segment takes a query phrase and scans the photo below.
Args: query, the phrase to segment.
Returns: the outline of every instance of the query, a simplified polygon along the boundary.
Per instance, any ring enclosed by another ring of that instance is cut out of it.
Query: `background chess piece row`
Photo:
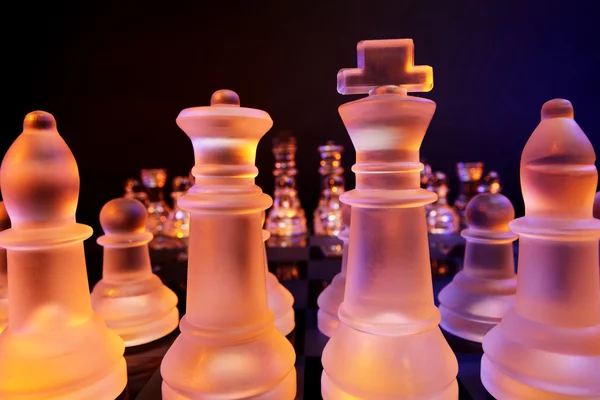
[[[146,206],[148,215],[147,226],[147,231],[153,234],[153,239],[150,243],[150,249],[179,249],[186,250],[189,236],[189,214],[181,209],[178,204],[178,200],[193,184],[193,176],[175,176],[172,180],[172,189],[170,195],[172,200],[170,206],[165,199],[165,188],[167,180],[167,170],[163,168],[142,169],[140,173],[141,179],[130,178],[126,181],[124,197],[139,200]]]
[[[454,234],[467,227],[466,216],[466,208],[469,201],[479,193],[500,193],[501,189],[498,172],[491,170],[483,177],[484,166],[483,162],[459,162],[456,168],[459,181],[459,194],[451,205],[448,199],[449,183],[447,174],[440,171],[433,171],[430,164],[425,163],[421,176],[421,185],[427,189],[436,193],[439,199],[426,207],[428,228],[430,233],[434,235],[441,235]]]

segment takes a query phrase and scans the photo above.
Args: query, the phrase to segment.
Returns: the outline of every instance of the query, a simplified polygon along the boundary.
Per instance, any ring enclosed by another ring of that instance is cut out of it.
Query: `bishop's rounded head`
[[[467,205],[466,210],[466,220],[468,227],[474,229],[500,231],[508,231],[508,224],[514,219],[515,215],[514,207],[508,198],[501,194],[497,193],[482,193],[472,198]]]
[[[50,227],[74,222],[79,192],[79,177],[77,164],[69,148],[57,131],[55,119],[51,114],[41,111],[34,111],[25,117],[22,132],[13,143],[4,157],[0,174],[1,189],[7,212],[14,227]]]
[[[116,198],[106,203],[102,208],[100,214],[100,223],[105,234],[119,234],[140,233],[146,231],[147,213],[146,207],[140,201],[129,198]]]
[[[34,129],[41,130],[49,130],[56,129],[56,122],[53,116],[49,113],[42,111],[34,111],[27,114],[24,120],[23,127],[24,130],[30,130]]]
[[[543,104],[541,111],[541,120],[524,147],[521,158],[521,186],[527,217],[558,219],[591,219],[594,197],[597,186],[597,171],[595,165],[596,156],[592,144],[573,117],[573,107],[569,101],[564,99],[554,99]]]
[[[558,98],[550,100],[543,104],[541,112],[541,119],[543,120],[553,118],[574,118],[574,111],[571,102],[565,99]]]

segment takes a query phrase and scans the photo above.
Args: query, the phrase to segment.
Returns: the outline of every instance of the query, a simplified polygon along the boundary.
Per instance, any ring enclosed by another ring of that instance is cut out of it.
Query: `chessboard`
[[[267,247],[268,268],[295,297],[295,329],[288,336],[296,351],[297,389],[297,400],[321,400],[320,383],[322,369],[321,354],[328,338],[317,329],[317,297],[341,269],[341,256],[325,256],[322,249],[329,249],[340,243],[335,237],[309,237],[304,247]],[[125,357],[128,365],[128,388],[122,399],[135,400],[161,400],[161,387],[160,364],[164,355],[178,334],[177,330],[166,337],[152,343],[126,349]],[[481,383],[479,374],[482,349],[481,344],[466,341],[443,332],[456,355],[459,363],[459,399],[485,400],[492,399]],[[433,288],[437,306],[437,294],[461,268],[464,251],[464,240],[458,235],[430,235],[430,247]],[[184,252],[173,250],[151,250],[151,258],[154,272],[178,295],[180,315],[184,315],[186,308],[186,295],[187,263]],[[89,277],[91,287],[101,276],[101,248],[94,248],[87,251]]]

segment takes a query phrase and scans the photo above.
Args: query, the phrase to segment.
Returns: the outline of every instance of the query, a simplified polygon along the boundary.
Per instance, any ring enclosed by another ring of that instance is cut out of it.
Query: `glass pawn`
[[[336,237],[341,231],[344,225],[342,219],[341,203],[339,197],[345,190],[345,182],[343,174],[344,170],[341,164],[341,156],[344,150],[343,146],[335,144],[333,141],[328,141],[325,145],[317,147],[321,158],[319,172],[322,177],[322,190],[317,209],[314,212],[313,218],[314,234],[318,236],[332,236]],[[341,256],[343,249],[341,242],[330,245],[320,247],[325,256]]]
[[[306,245],[307,223],[305,213],[301,205],[296,186],[296,169],[295,156],[297,148],[296,138],[287,130],[277,135],[273,141],[273,152],[275,159],[275,168],[273,172],[275,179],[274,201],[266,219],[266,228],[272,235],[266,243],[271,247],[302,247]]]
[[[171,193],[172,202],[173,206],[167,218],[164,230],[165,235],[172,240],[172,246],[176,248],[187,248],[189,236],[189,231],[190,217],[189,213],[181,209],[178,205],[178,201],[181,196],[186,193],[192,184],[188,176],[178,176],[173,179],[173,189]]]
[[[148,193],[148,203],[147,207],[148,213],[147,230],[154,235],[154,239],[149,244],[150,248],[155,249],[162,249],[168,247],[169,240],[164,231],[165,225],[170,211],[171,211],[164,199],[164,188],[167,178],[167,171],[163,168],[157,169],[142,169],[141,174],[142,182]]]
[[[465,212],[468,202],[479,193],[478,188],[483,174],[484,164],[483,162],[460,162],[456,164],[456,170],[460,183],[458,196],[454,202],[454,206],[457,210],[460,217],[460,229],[464,229],[467,228]]]
[[[447,195],[449,191],[448,184],[448,180],[446,174],[440,171],[436,171],[428,183],[426,189],[435,192],[438,196],[437,201],[431,204],[425,206],[427,215],[427,224],[429,233],[434,234],[450,234],[457,233],[460,228],[460,217],[456,210],[448,204]]]

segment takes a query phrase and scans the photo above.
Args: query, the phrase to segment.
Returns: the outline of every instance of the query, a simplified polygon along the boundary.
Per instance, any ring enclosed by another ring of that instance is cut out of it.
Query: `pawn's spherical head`
[[[226,89],[222,89],[213,93],[211,97],[210,105],[213,106],[219,105],[236,106],[240,106],[240,99],[237,93],[231,90]]]
[[[571,102],[565,99],[558,98],[550,100],[543,104],[541,112],[541,119],[543,120],[553,118],[574,118],[574,111]]]
[[[56,122],[52,114],[42,111],[34,111],[27,114],[24,120],[23,126],[24,130],[41,130],[56,129]]]
[[[147,211],[143,203],[137,200],[129,198],[117,198],[106,203],[101,210],[100,215],[100,223],[105,234],[117,234],[140,233],[145,231],[147,219]]]
[[[344,226],[346,227],[350,227],[351,219],[351,206],[345,203],[342,203],[341,210],[342,221]]]
[[[469,228],[502,231],[507,231],[509,222],[513,220],[515,216],[514,208],[510,200],[503,195],[498,193],[482,193],[471,199],[467,205],[466,210],[466,221]]]

